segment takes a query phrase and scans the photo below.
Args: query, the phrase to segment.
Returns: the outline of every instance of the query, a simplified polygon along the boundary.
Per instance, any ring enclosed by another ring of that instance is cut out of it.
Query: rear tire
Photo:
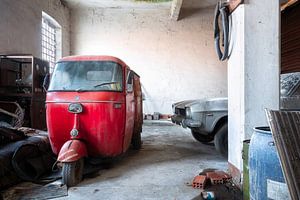
[[[214,139],[214,142],[216,150],[225,158],[229,157],[228,156],[228,125],[227,123],[223,125],[217,132]]]
[[[194,138],[198,141],[205,144],[210,142],[214,140],[214,137],[210,135],[206,135],[202,134],[199,132],[192,130],[191,131],[191,132]]]
[[[142,146],[141,133],[139,130],[137,134],[136,132],[132,137],[132,141],[131,141],[133,149],[136,150],[140,150]]]
[[[63,184],[67,185],[67,187],[71,187],[77,185],[82,179],[83,174],[84,162],[83,158],[73,162],[67,163],[63,163],[62,174],[62,180]]]

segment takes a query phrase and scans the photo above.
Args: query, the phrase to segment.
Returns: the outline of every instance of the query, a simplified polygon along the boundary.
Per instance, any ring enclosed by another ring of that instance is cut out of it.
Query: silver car
[[[207,99],[193,100],[183,101],[173,104],[172,107],[173,111],[172,122],[181,125],[185,128],[190,128],[193,136],[197,141],[204,143],[208,143],[214,141],[216,150],[221,153],[225,157],[227,157],[228,151],[228,102],[227,98],[215,98],[213,99]],[[280,84],[281,88],[280,95],[280,109],[285,110],[300,110],[300,72],[295,72],[297,73],[282,74],[280,78]]]
[[[179,102],[172,105],[174,114],[171,118],[173,123],[181,125],[185,128],[190,128],[193,136],[197,141],[204,143],[208,143],[214,140],[215,146],[218,151],[224,156],[227,157],[227,134],[228,130],[227,126],[228,116],[228,102],[227,98],[211,98],[209,99],[191,100]]]

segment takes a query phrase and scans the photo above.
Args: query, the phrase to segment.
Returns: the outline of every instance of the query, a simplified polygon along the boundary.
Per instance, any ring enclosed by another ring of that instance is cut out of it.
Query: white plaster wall
[[[232,16],[232,26],[231,47],[231,56],[228,62],[228,87],[229,109],[229,157],[228,161],[241,171],[243,161],[241,156],[243,140],[250,139],[253,132],[253,128],[259,126],[268,126],[267,120],[265,114],[264,108],[279,109],[279,81],[280,59],[280,18],[279,1],[269,0],[262,1],[258,0],[249,0],[246,4],[239,6]]]
[[[242,142],[244,138],[245,114],[244,116],[245,106],[244,104],[245,100],[245,92],[244,87],[245,83],[244,79],[245,69],[245,64],[244,27],[244,5],[240,5],[235,11],[232,15],[231,18],[233,26],[231,33],[231,41],[230,45],[231,53],[230,58],[228,61],[228,99],[229,97],[228,106],[228,142],[228,161],[233,164],[239,169],[242,169],[241,156]]]
[[[183,19],[177,22],[170,20],[170,9],[137,9],[131,8],[115,9],[93,8],[79,8],[71,10],[71,50],[72,54],[100,54],[117,56],[123,60],[141,76],[142,86],[146,99],[144,102],[144,112],[147,113],[159,112],[165,114],[171,114],[171,104],[178,101],[188,99],[194,99],[208,97],[218,97],[227,96],[227,70],[226,63],[219,62],[214,51],[213,40],[213,9],[202,9],[183,12]]]
[[[69,23],[70,13],[68,8],[61,4],[60,0],[0,0],[0,53],[3,54],[15,53],[24,54],[32,54],[37,57],[41,57],[41,37],[42,11],[44,11],[55,19],[62,27],[62,55],[65,56],[70,54],[70,35],[69,33],[70,29]]]

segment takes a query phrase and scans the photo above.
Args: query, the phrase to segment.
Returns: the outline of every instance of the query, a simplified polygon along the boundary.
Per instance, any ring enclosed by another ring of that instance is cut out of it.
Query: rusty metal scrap
[[[287,183],[292,200],[300,199],[300,111],[280,111],[266,110],[266,112],[269,122],[272,134],[277,148],[285,178],[286,182]]]
[[[20,105],[18,103],[14,102],[10,102],[0,101],[0,113],[12,119],[10,120],[4,120],[4,121],[12,127],[18,128],[22,126],[24,121],[24,112]],[[3,119],[0,119],[1,122]],[[2,123],[3,125],[3,122]]]

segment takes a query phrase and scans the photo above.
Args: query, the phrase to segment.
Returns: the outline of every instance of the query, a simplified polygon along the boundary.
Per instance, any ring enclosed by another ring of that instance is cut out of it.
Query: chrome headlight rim
[[[75,114],[81,113],[83,111],[83,107],[82,104],[78,103],[70,103],[68,107],[68,111]]]
[[[192,117],[192,112],[190,107],[185,107],[186,118],[189,119],[193,118]]]

